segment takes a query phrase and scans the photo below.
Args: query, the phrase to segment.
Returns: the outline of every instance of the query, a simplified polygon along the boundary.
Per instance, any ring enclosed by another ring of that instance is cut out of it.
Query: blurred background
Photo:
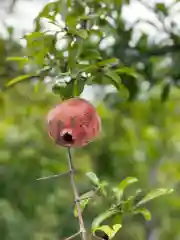
[[[136,79],[132,76],[122,76],[122,80],[129,93],[129,99],[125,98],[99,84],[94,87],[86,87],[82,96],[88,99],[93,100],[102,119],[103,129],[101,137],[86,147],[75,151],[74,158],[75,167],[79,170],[77,182],[80,193],[89,190],[89,183],[84,174],[89,171],[94,171],[102,180],[106,180],[113,184],[118,184],[124,177],[133,176],[139,179],[139,188],[148,189],[155,187],[174,187],[175,191],[172,195],[158,199],[149,204],[148,208],[152,214],[152,220],[147,223],[142,216],[132,217],[124,221],[122,230],[118,233],[115,239],[130,240],[180,240],[180,190],[179,186],[180,176],[180,95],[179,87],[180,73],[180,1],[134,1],[119,1],[119,13],[122,17],[117,20],[119,25],[114,32],[112,26],[108,38],[101,44],[100,49],[103,55],[107,57],[117,57],[126,65],[135,69],[141,74],[141,79]],[[73,216],[73,197],[70,184],[66,177],[42,181],[35,181],[39,177],[59,173],[67,170],[66,150],[56,147],[49,138],[46,131],[46,115],[50,108],[62,99],[54,95],[46,84],[40,82],[37,89],[35,84],[27,81],[21,84],[17,84],[5,91],[0,91],[0,240],[45,240],[60,239],[76,232],[78,225],[77,220]],[[25,34],[33,30],[35,18],[49,0],[0,0],[0,89],[9,80],[24,73],[24,69],[19,67],[17,63],[6,61],[6,57],[23,55],[24,45],[20,38]],[[90,226],[93,218],[104,210],[103,202],[96,206],[88,206],[84,213],[86,225]]]

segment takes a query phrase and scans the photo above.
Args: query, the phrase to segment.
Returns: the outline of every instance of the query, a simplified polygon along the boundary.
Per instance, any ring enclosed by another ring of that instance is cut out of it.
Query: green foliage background
[[[180,41],[179,26],[174,23],[171,11],[175,8],[175,4],[170,8],[161,3],[149,10],[153,12],[162,26],[158,31],[166,34],[166,38],[158,42],[149,42],[148,37],[144,32],[132,48],[132,32],[136,31],[136,26],[139,22],[128,28],[125,21],[121,17],[121,11],[124,4],[128,5],[130,1],[112,1],[104,0],[105,8],[100,8],[98,0],[85,1],[95,12],[88,19],[90,31],[85,28],[76,31],[75,26],[76,21],[82,20],[86,22],[84,11],[80,1],[61,1],[45,9],[39,14],[53,21],[55,16],[60,10],[68,25],[66,31],[68,42],[78,34],[78,43],[73,49],[68,44],[61,50],[54,47],[57,42],[56,35],[43,35],[39,23],[39,17],[35,22],[36,32],[26,36],[28,46],[24,49],[13,37],[12,29],[8,27],[9,38],[0,38],[0,85],[1,89],[0,98],[0,240],[44,240],[61,239],[76,232],[78,227],[77,222],[73,215],[73,197],[70,184],[66,177],[42,181],[35,181],[38,177],[67,171],[66,151],[62,148],[58,148],[49,138],[46,131],[46,115],[49,109],[63,99],[82,92],[85,84],[98,85],[103,96],[103,101],[97,101],[97,109],[102,119],[103,130],[100,138],[86,147],[74,152],[74,163],[79,171],[77,177],[78,187],[81,193],[89,190],[89,182],[85,175],[86,172],[93,171],[103,180],[109,181],[111,185],[117,184],[126,177],[133,176],[139,179],[139,186],[146,191],[155,187],[176,188],[174,193],[151,202],[147,206],[152,214],[152,220],[147,223],[141,215],[133,216],[127,216],[123,221],[123,227],[114,239],[134,240],[169,239],[178,240],[180,236],[180,196],[179,187],[180,173],[179,150],[180,137],[179,80]],[[83,214],[89,228],[93,219],[98,213],[103,212],[106,207],[105,203],[98,201],[86,208]],[[114,36],[114,45],[101,50],[101,40],[110,36]],[[64,75],[70,77],[71,81],[63,89],[58,82]],[[118,91],[107,94],[104,87],[109,84],[113,84]],[[66,12],[67,4],[72,4],[75,2],[72,14]],[[88,69],[81,65],[82,60],[89,60]],[[43,37],[34,46],[33,37]],[[110,23],[105,19],[99,19],[102,14],[111,19]],[[93,24],[100,26],[99,30],[91,30]],[[91,41],[91,34],[96,35],[97,42]],[[49,15],[50,8],[54,8],[54,16]],[[52,78],[48,84],[44,82],[48,77]],[[151,23],[152,27],[157,28],[159,24]],[[82,76],[81,71],[92,74]],[[129,190],[130,195],[134,189],[133,185]],[[64,53],[69,50],[68,58]],[[52,93],[51,88],[56,94]]]

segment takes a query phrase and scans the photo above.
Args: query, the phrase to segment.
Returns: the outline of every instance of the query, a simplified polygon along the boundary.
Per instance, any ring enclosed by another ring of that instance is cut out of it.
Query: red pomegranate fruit
[[[66,147],[82,147],[86,145],[98,136],[100,132],[101,128],[101,122],[100,118],[97,113],[95,107],[85,99],[77,98],[72,98],[62,102],[62,103],[58,105],[49,112],[47,117],[48,125],[48,132],[51,138],[53,138],[57,144]]]

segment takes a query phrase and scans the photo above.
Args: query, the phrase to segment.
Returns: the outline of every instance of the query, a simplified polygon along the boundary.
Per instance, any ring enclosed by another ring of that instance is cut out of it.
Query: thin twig
[[[35,180],[44,180],[48,179],[55,178],[63,176],[68,175],[71,173],[69,171],[67,172],[54,175],[47,176],[38,178]]]
[[[80,199],[79,196],[76,185],[75,180],[74,174],[75,176],[74,168],[73,164],[72,159],[70,148],[68,148],[68,160],[69,168],[71,183],[75,199],[76,207],[77,207],[77,211],[79,222],[81,236],[82,240],[87,240],[86,233],[86,231],[82,215],[79,199]]]
[[[80,235],[81,232],[80,231],[76,233],[67,238],[63,239],[66,240],[70,240],[74,238],[79,235]]]

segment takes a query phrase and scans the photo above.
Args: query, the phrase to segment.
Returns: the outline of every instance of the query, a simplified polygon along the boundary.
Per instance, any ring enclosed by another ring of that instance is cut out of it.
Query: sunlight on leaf
[[[117,212],[113,211],[109,211],[109,210],[101,214],[94,219],[92,223],[92,227],[93,229],[97,227],[99,227],[99,226],[103,221],[112,216]]]
[[[100,185],[100,182],[98,178],[95,173],[91,172],[89,172],[85,174],[87,175],[86,176],[90,179],[92,183],[98,186]]]
[[[142,214],[147,221],[150,221],[151,219],[151,214],[149,210],[145,208],[139,208],[141,209],[136,209],[134,212],[134,214]]]
[[[112,228],[107,225],[104,225],[97,228],[93,229],[93,232],[95,236],[100,238],[103,239],[112,239],[122,226],[121,224],[114,224]]]
[[[28,58],[26,57],[8,57],[7,56],[6,61],[28,61]]]
[[[137,182],[138,180],[137,178],[133,177],[128,177],[122,181],[118,186],[119,187],[114,188],[113,190],[117,199],[118,203],[119,203],[123,195],[125,188],[132,184]]]
[[[151,200],[152,200],[163,195],[169,194],[173,192],[175,190],[171,189],[166,189],[160,188],[162,189],[156,189],[149,192],[136,206],[139,206],[150,201]]]

